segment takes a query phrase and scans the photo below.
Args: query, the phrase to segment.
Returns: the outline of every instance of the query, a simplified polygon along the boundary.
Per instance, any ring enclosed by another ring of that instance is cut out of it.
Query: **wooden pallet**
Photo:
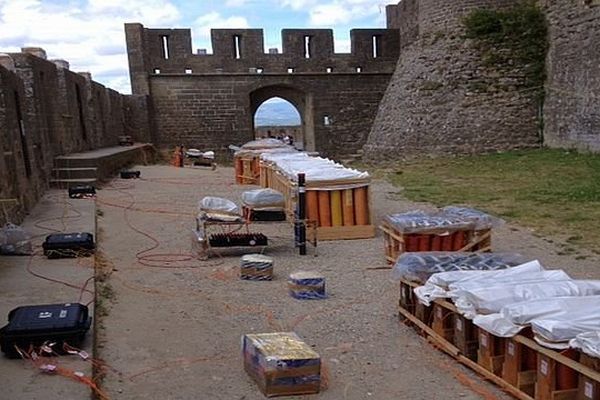
[[[439,348],[515,397],[524,400],[600,400],[600,360],[582,355],[579,360],[571,354],[565,354],[539,345],[533,340],[523,335],[518,335],[509,339],[499,338],[473,326],[478,333],[475,337],[478,348],[476,362],[463,343],[472,341],[473,336],[457,334],[456,324],[464,318],[457,314],[455,306],[450,302],[437,299],[430,308],[416,302],[414,296],[408,295],[405,291],[414,289],[418,284],[401,279],[400,290],[405,292],[399,303],[399,313],[406,323],[413,326]],[[441,321],[452,316],[455,326],[453,338],[449,340]],[[462,320],[462,332],[469,325]],[[436,314],[438,309],[442,309],[441,320]],[[573,379],[573,373],[577,375],[577,380]]]

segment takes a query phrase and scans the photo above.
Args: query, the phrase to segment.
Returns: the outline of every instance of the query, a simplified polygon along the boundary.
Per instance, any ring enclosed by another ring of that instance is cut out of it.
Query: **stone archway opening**
[[[314,114],[312,104],[312,97],[303,91],[290,86],[282,85],[274,85],[257,89],[250,93],[250,98],[252,122],[252,127],[255,137],[260,137],[293,135],[295,144],[297,148],[309,151],[315,151],[314,126]],[[278,123],[276,118],[264,118],[263,112],[271,108],[271,112],[278,113],[278,109],[294,111],[298,114],[295,117],[296,125],[289,125],[289,120],[282,117],[282,122]]]
[[[254,132],[255,138],[263,138],[270,137],[283,138],[285,137],[292,138],[295,146],[300,149],[304,149],[304,140],[302,126],[302,119],[299,111],[291,102],[279,97],[272,97],[261,104],[256,111],[254,115]]]

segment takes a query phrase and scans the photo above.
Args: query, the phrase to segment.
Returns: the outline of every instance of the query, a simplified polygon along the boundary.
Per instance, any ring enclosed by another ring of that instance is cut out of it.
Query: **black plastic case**
[[[93,235],[91,233],[81,232],[75,233],[60,233],[48,235],[42,245],[45,255],[49,258],[88,256],[92,254],[95,248],[94,239]]]
[[[68,188],[68,194],[70,198],[81,198],[92,197],[97,194],[96,193],[95,187],[90,185],[79,185],[81,186],[76,186]]]
[[[120,178],[123,179],[136,179],[140,178],[141,174],[141,172],[136,170],[136,171],[131,170],[129,171],[121,171],[120,174]]]
[[[64,342],[77,348],[85,338],[86,333],[90,328],[92,319],[89,315],[88,307],[78,303],[69,303],[65,304],[55,304],[24,306],[13,309],[8,316],[9,323],[0,330],[0,349],[10,358],[20,357],[15,347],[28,351],[31,346],[39,346],[43,344],[57,343],[51,347],[56,353],[61,354]]]

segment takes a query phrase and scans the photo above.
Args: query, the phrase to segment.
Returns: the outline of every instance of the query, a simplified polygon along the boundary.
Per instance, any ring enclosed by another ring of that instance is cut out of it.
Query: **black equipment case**
[[[44,344],[57,343],[50,348],[58,354],[62,353],[64,343],[73,346],[78,346],[85,338],[85,334],[90,328],[92,319],[89,315],[88,306],[76,303],[69,303],[65,304],[57,304],[24,306],[13,309],[8,316],[8,324],[0,330],[0,348],[9,358],[16,358],[20,356],[15,347],[16,346],[23,350],[27,351],[31,345],[40,346]]]
[[[81,185],[77,186],[71,187],[68,190],[68,194],[70,198],[81,198],[94,196],[96,193],[95,187],[90,185]]]
[[[120,172],[120,178],[123,179],[135,179],[140,178],[141,174],[141,172],[137,170],[124,170]]]
[[[94,239],[93,235],[91,233],[81,232],[76,233],[59,233],[48,235],[42,245],[45,255],[49,258],[73,257],[82,256],[88,256],[92,254],[95,248]]]

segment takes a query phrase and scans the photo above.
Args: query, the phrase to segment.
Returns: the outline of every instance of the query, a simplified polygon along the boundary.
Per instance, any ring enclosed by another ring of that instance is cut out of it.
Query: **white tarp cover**
[[[214,159],[215,155],[214,151],[204,151],[204,152],[198,149],[191,148],[186,150],[186,154],[188,157],[197,158],[201,157],[205,159]]]
[[[573,309],[567,314],[554,315],[551,317],[542,318],[531,321],[532,330],[536,336],[536,340],[545,345],[569,341],[580,334],[591,331],[600,331],[600,316],[596,302],[596,307],[589,306],[581,307],[577,310]]]
[[[563,270],[547,270],[537,272],[525,273],[517,275],[496,277],[492,279],[484,279],[484,278],[477,280],[456,282],[449,285],[449,297],[454,298],[458,297],[464,291],[474,290],[482,287],[509,284],[523,284],[532,282],[553,281],[560,281],[569,280],[572,278]]]
[[[282,174],[291,180],[296,182],[298,173],[304,173],[306,178],[306,182],[313,183],[317,183],[320,181],[341,181],[348,180],[365,179],[369,178],[369,173],[360,171],[346,167],[334,161],[325,158],[308,156],[306,153],[275,153],[271,154],[267,153],[261,155],[261,159],[274,163]]]
[[[484,315],[478,315],[473,320],[474,324],[495,335],[501,337],[512,337],[525,327],[535,321],[571,315],[581,309],[586,309],[592,314],[596,312],[600,307],[600,296],[574,296],[570,297],[557,297],[532,300],[510,304],[502,307],[499,313]],[[599,319],[600,315],[596,314]]]
[[[565,280],[563,281],[554,281],[532,282],[517,284],[512,283],[508,284],[502,284],[490,286],[488,285],[475,289],[455,291],[450,291],[449,294],[454,300],[458,312],[464,315],[467,319],[472,319],[478,314],[489,314],[499,312],[503,306],[523,301],[544,298],[567,296],[585,296],[600,295],[600,281],[594,280]]]
[[[583,350],[582,351],[586,354],[590,356],[600,358],[600,330],[591,331],[578,334],[576,337],[569,342],[570,347]]]
[[[285,200],[283,194],[275,190],[271,189],[256,189],[254,190],[247,191],[242,194],[242,200],[243,204],[249,207],[256,209],[268,207],[278,207],[280,208],[285,206]]]
[[[514,276],[517,277],[523,274],[539,272],[545,270],[538,261],[532,261],[510,268],[497,271],[456,271],[436,273],[429,278],[424,286],[416,287],[414,291],[419,301],[423,304],[428,306],[435,299],[448,297],[448,288],[450,284],[458,282],[501,279]]]
[[[265,138],[263,139],[259,139],[248,142],[241,146],[242,149],[264,149],[282,147],[290,147],[282,141],[278,139],[272,138]]]
[[[392,274],[395,279],[405,279],[418,282],[424,282],[430,278],[433,274],[451,271],[474,270],[499,270],[504,269],[521,264],[524,260],[521,255],[512,253],[485,253],[463,252],[408,252],[402,254],[395,263]]]
[[[290,153],[291,154],[298,153],[297,149],[291,146],[287,146],[282,147],[266,148],[256,148],[258,149],[250,148],[241,148],[237,150],[234,154],[234,156],[242,156],[246,155],[253,156],[261,156],[264,154],[286,154]]]

